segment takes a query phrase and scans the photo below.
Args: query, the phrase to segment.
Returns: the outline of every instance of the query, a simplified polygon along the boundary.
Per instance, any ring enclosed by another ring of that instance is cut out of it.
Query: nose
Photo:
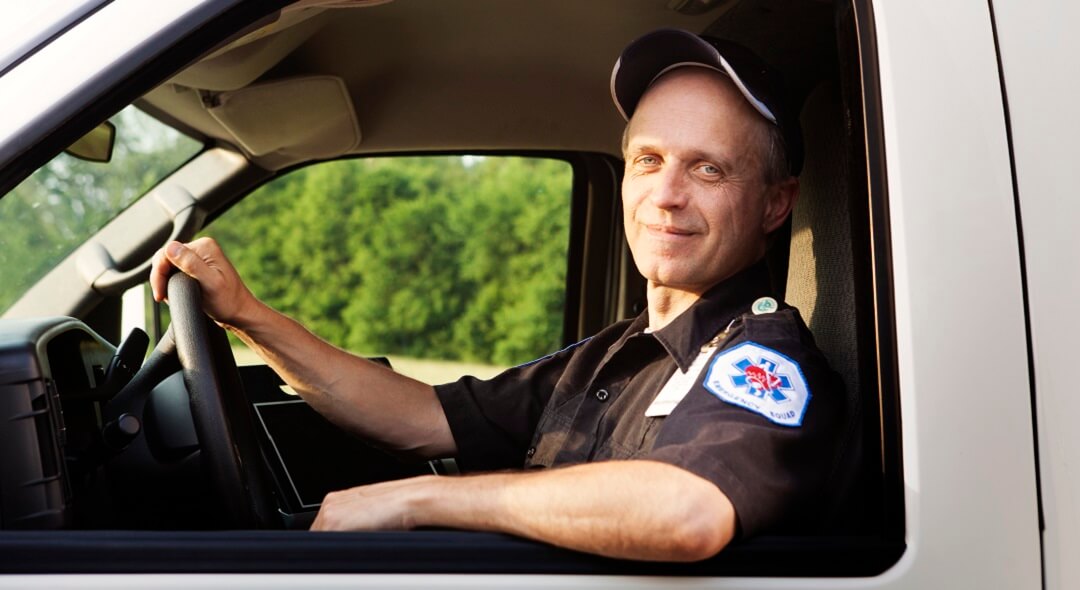
[[[657,208],[666,210],[673,209],[680,209],[686,205],[687,197],[687,188],[684,175],[674,165],[663,169],[653,176],[654,182],[650,192],[650,200]]]

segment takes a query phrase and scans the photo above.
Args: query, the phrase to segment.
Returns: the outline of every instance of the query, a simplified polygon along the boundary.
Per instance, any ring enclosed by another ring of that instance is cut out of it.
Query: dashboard
[[[73,486],[72,475],[78,473],[79,464],[68,465],[67,449],[76,457],[86,458],[95,451],[97,424],[100,416],[98,399],[104,387],[106,371],[115,354],[115,348],[95,334],[80,321],[70,318],[57,317],[37,320],[6,320],[0,323],[0,437],[3,468],[0,472],[0,526],[6,529],[63,528],[72,524]]]
[[[170,331],[148,356],[146,335],[138,329],[115,347],[77,319],[56,316],[37,320],[0,320],[0,529],[97,529],[202,530],[220,528],[227,518],[203,467],[189,396]],[[287,394],[278,375],[264,365],[238,367],[242,392],[230,391],[225,394],[243,399],[256,427],[261,464],[245,468],[262,470],[271,483],[280,521],[271,524],[276,528],[307,528],[328,491],[444,470],[442,462],[408,461],[388,454],[336,428],[295,395]]]

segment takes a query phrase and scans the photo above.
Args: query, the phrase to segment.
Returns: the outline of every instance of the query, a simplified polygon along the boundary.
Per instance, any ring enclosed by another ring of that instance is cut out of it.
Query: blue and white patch
[[[801,426],[811,395],[809,388],[798,363],[781,353],[753,342],[744,342],[717,355],[712,361],[703,384],[706,389],[723,401],[757,413],[777,424],[792,427]]]

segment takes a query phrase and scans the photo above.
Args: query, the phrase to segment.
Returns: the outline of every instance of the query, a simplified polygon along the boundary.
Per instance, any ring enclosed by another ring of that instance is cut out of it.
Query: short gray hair
[[[762,152],[762,167],[765,183],[770,184],[778,183],[792,177],[790,164],[788,160],[786,147],[782,132],[776,124],[768,124]]]

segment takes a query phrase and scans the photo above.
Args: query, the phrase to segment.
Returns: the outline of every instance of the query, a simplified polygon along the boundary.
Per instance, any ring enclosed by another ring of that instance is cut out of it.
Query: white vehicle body
[[[1080,41],[1072,30],[1080,20],[1080,6],[1060,0],[873,0],[871,14],[859,18],[874,28],[861,36],[865,75],[872,68],[881,87],[864,89],[864,95],[881,103],[867,105],[867,117],[880,116],[881,136],[867,143],[882,146],[883,161],[870,165],[887,191],[887,230],[889,243],[902,448],[905,549],[897,562],[874,577],[826,578],[764,577],[728,578],[481,574],[307,574],[233,573],[25,574],[0,576],[0,586],[11,588],[454,588],[648,588],[1041,588],[1063,590],[1080,587],[1080,467],[1080,433],[1073,427],[1080,410],[1074,373],[1080,351],[1080,318],[1071,307],[1080,301],[1080,199],[1069,176],[1079,161]],[[94,92],[98,74],[126,62],[145,39],[188,17],[222,9],[222,2],[114,0],[0,77],[0,153],[7,162],[19,148],[16,138],[55,115],[54,106]]]

